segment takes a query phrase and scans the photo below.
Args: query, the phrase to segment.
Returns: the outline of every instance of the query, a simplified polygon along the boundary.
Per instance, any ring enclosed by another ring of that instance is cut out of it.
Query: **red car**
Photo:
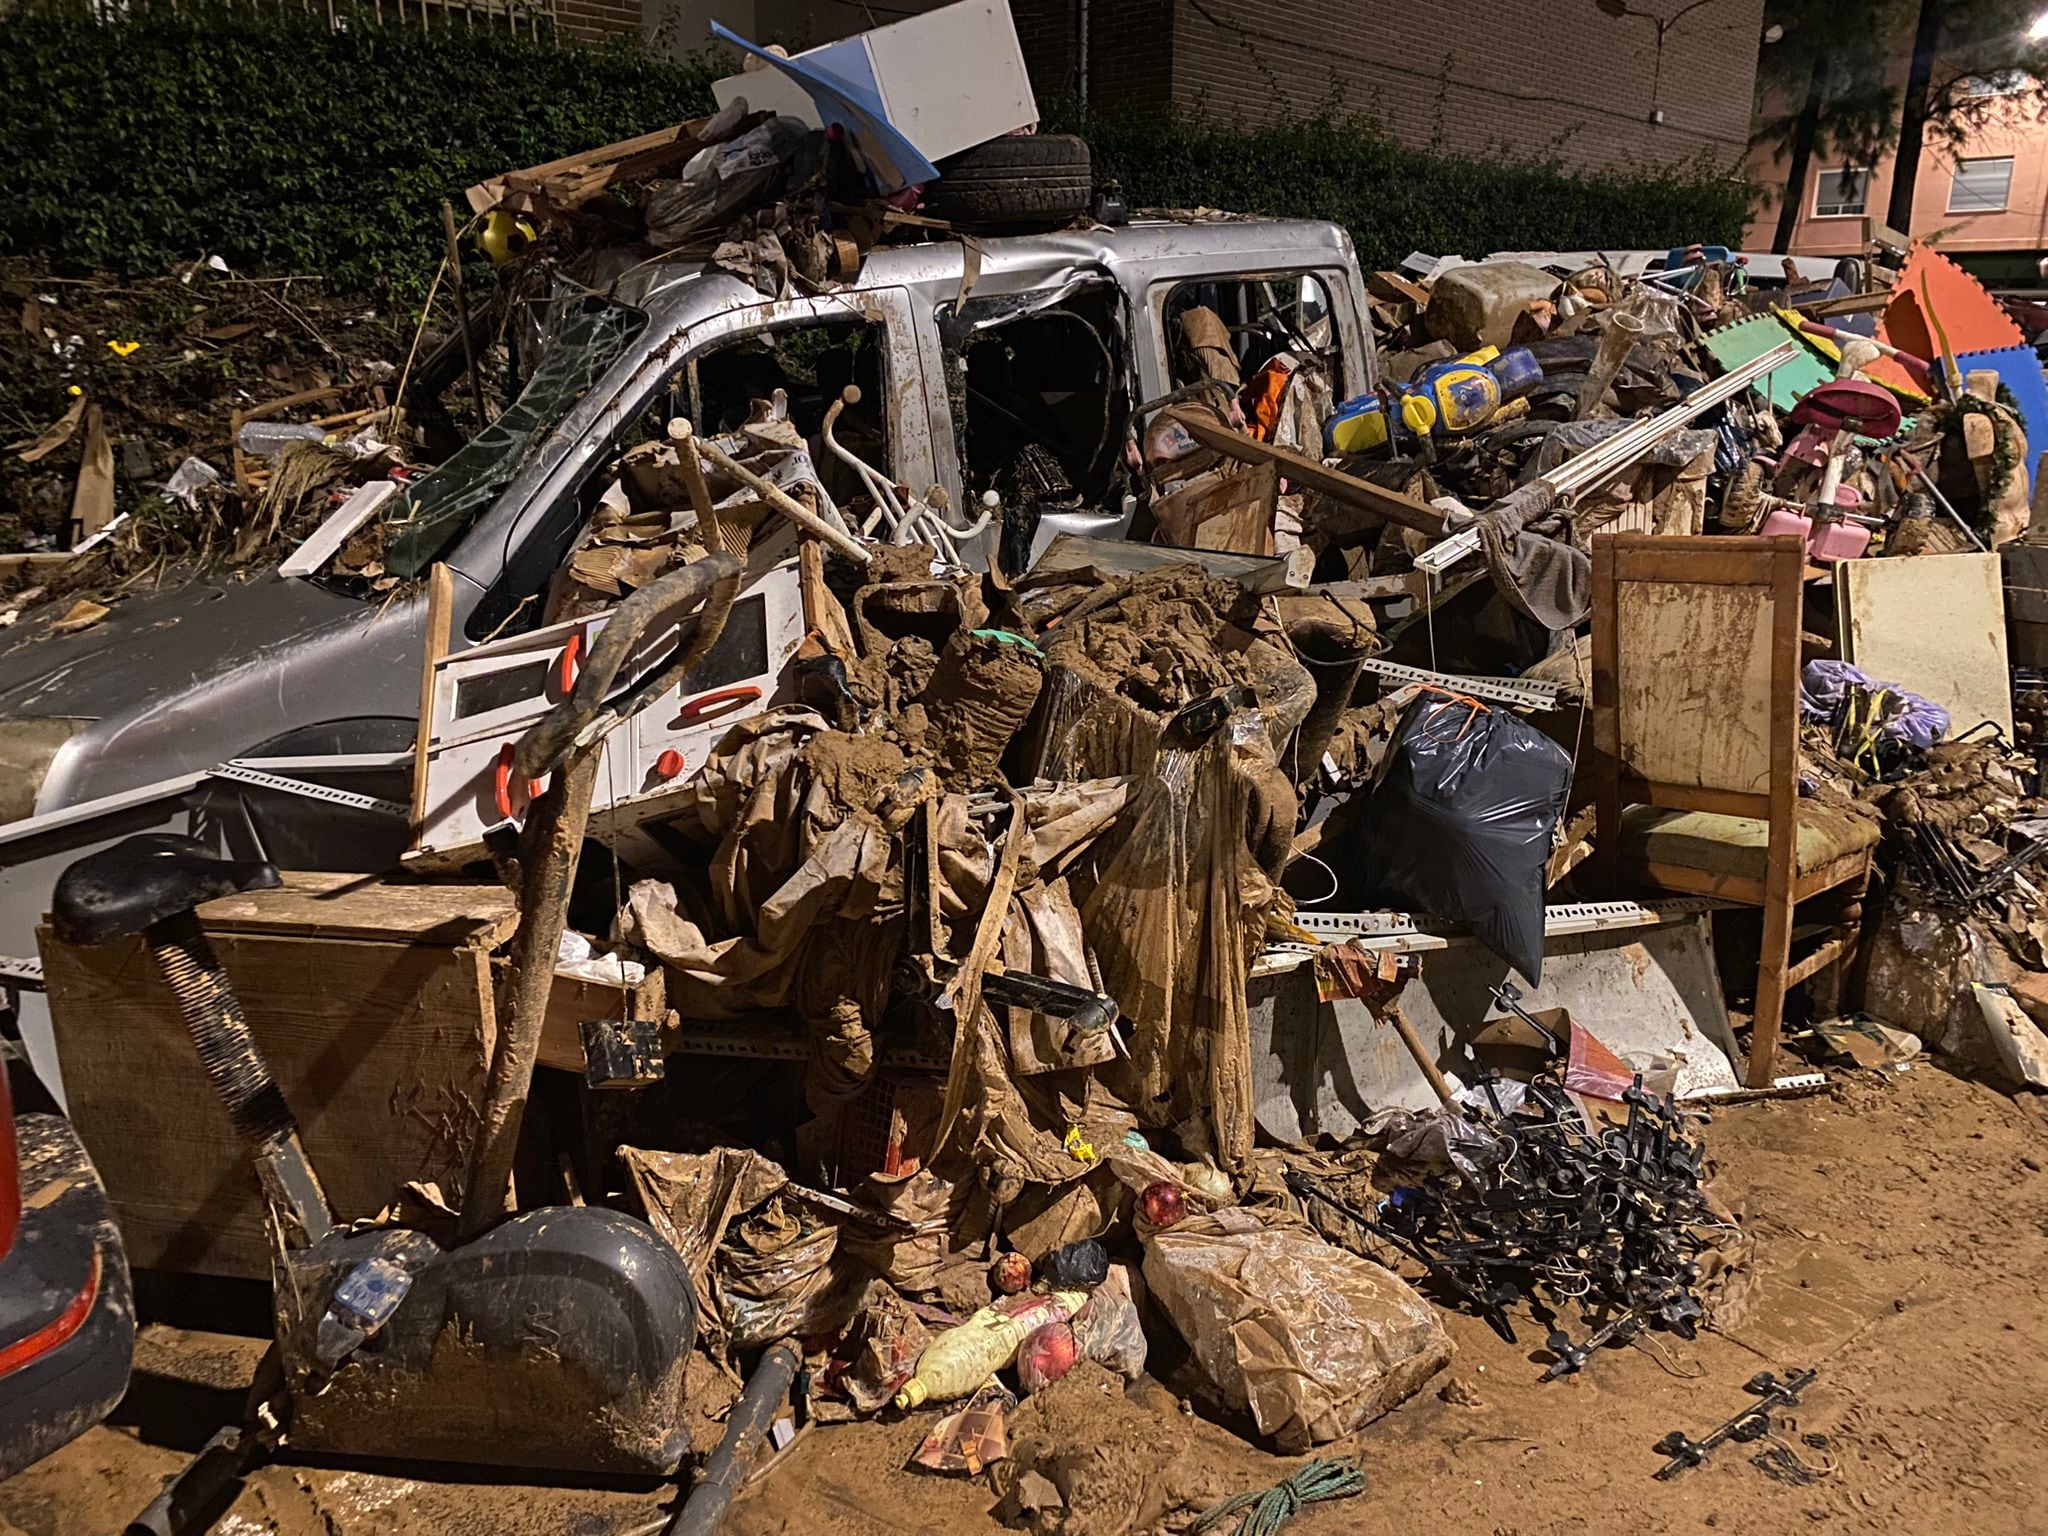
[[[14,1114],[7,1072],[0,1069],[0,1478],[10,1476],[99,1423],[119,1401],[129,1382],[135,1330],[129,1271],[103,1187],[71,1124],[58,1114]]]

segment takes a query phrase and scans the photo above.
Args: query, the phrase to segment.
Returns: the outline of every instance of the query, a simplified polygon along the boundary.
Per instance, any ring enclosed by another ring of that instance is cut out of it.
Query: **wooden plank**
[[[1786,988],[1795,987],[1839,960],[1850,950],[1853,940],[1845,935],[1837,935],[1825,941],[1810,954],[1787,970],[1785,980]]]
[[[1593,730],[1592,763],[1596,825],[1593,860],[1602,882],[1611,892],[1618,884],[1621,804],[1620,776],[1625,767],[1620,726],[1620,657],[1616,610],[1615,537],[1599,535],[1592,540],[1591,644],[1591,707]]]
[[[799,540],[799,590],[806,632],[814,633],[826,650],[849,662],[858,656],[858,651],[843,607],[827,586],[824,575],[824,546],[819,540],[804,534]]]
[[[1617,551],[1617,579],[1623,582],[1649,582],[1764,586],[1770,582],[1773,570],[1772,557],[1768,552],[1636,548]],[[1669,536],[1664,536],[1660,542],[1669,542]]]
[[[1105,577],[1127,576],[1192,563],[1254,595],[1306,590],[1314,564],[1314,553],[1304,547],[1276,559],[1213,551],[1171,548],[1121,540],[1101,540],[1060,533],[1028,571],[1013,585],[1020,591],[1062,584],[1092,572]]]
[[[511,192],[544,191],[560,206],[574,207],[623,176],[643,175],[685,157],[698,147],[698,137],[708,119],[698,119],[657,130],[522,170],[505,173],[469,187],[464,195],[474,214],[483,214],[498,206]],[[547,183],[573,180],[574,186],[562,188],[566,200],[553,197],[556,189]]]
[[[1199,476],[1153,504],[1152,511],[1165,542],[1173,546],[1265,556],[1273,555],[1273,525],[1279,478],[1277,467],[1269,463],[1232,472]]]
[[[302,1127],[308,1153],[342,1219],[373,1216],[411,1179],[433,1180],[456,1198],[483,1087],[493,1006],[488,957],[482,948],[225,932],[208,923],[217,950],[240,996],[254,1033]],[[63,944],[46,930],[39,935],[70,1110],[105,1182],[134,1265],[267,1279],[270,1251],[255,1174],[203,1072],[176,1005],[140,939],[90,949]]]
[[[1771,589],[1768,714],[1770,726],[1770,836],[1766,854],[1763,933],[1746,1083],[1753,1090],[1772,1086],[1788,978],[1790,938],[1796,895],[1798,823],[1798,689],[1804,550],[1787,540],[1788,547],[1779,553]]]
[[[412,810],[409,847],[418,848],[425,830],[431,755],[429,751],[435,728],[434,713],[436,670],[449,651],[451,637],[453,590],[453,570],[444,562],[436,562],[430,571],[424,644],[413,760],[411,806]]]
[[[1771,802],[1768,793],[1751,794],[1728,790],[1687,785],[1655,783],[1624,774],[1621,788],[1628,802],[1684,811],[1694,811],[1764,820],[1771,814]]]
[[[518,921],[516,898],[501,886],[471,884],[396,884],[371,875],[286,871],[281,888],[220,898],[198,909],[207,930],[246,935],[276,935],[318,939],[379,940],[395,944],[472,945],[489,950],[508,940]]]
[[[1996,552],[1845,561],[1838,564],[1836,584],[1843,658],[1866,672],[1943,706],[1951,715],[1951,736],[1962,734],[1986,720],[1994,721],[2010,740],[2013,730],[2001,558]]]
[[[1444,515],[1428,504],[1326,466],[1294,450],[1260,442],[1215,424],[1197,413],[1168,410],[1168,415],[1204,446],[1245,464],[1273,464],[1294,487],[1314,489],[1337,501],[1374,513],[1387,521],[1435,535],[1443,533]]]
[[[1799,877],[1795,886],[1795,901],[1804,901],[1812,896],[1858,879],[1868,879],[1873,853],[1869,848],[1840,859]]]
[[[1652,885],[1665,890],[1736,901],[1751,906],[1761,905],[1765,891],[1765,883],[1749,877],[1712,873],[1684,866],[1647,862],[1638,867]]]
[[[399,486],[388,478],[360,485],[342,506],[336,509],[278,568],[278,575],[286,577],[314,575],[341,550],[351,537],[398,492]]]

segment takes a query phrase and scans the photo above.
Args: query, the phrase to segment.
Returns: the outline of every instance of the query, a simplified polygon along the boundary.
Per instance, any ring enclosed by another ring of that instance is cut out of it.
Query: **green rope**
[[[1332,1458],[1311,1460],[1291,1476],[1270,1489],[1241,1493],[1208,1509],[1189,1528],[1188,1536],[1199,1536],[1237,1515],[1244,1516],[1233,1536],[1274,1536],[1305,1504],[1353,1496],[1364,1491],[1367,1477],[1358,1462]]]

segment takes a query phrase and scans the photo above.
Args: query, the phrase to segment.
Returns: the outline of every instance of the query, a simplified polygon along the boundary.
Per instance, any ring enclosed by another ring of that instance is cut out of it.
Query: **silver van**
[[[536,623],[544,591],[607,484],[618,452],[682,415],[708,434],[739,422],[751,400],[784,388],[796,426],[809,436],[846,383],[860,385],[862,400],[837,422],[837,437],[900,486],[941,487],[954,507],[973,507],[991,489],[1002,499],[1005,523],[983,554],[1020,564],[1053,528],[1119,537],[1129,528],[1124,443],[1135,411],[1194,380],[1175,371],[1178,312],[1205,304],[1225,320],[1245,371],[1313,336],[1340,400],[1372,385],[1377,365],[1360,274],[1349,238],[1331,223],[1217,218],[1135,221],[1125,227],[875,249],[846,289],[772,301],[729,271],[664,259],[624,271],[605,292],[559,301],[552,342],[518,401],[483,434],[391,502],[385,568],[403,577],[445,560],[455,574],[454,643],[459,646]],[[273,573],[206,579],[126,599],[84,633],[50,635],[46,620],[22,622],[0,640],[0,956],[28,957],[56,870],[82,851],[138,829],[198,830],[228,849],[306,868],[381,870],[401,849],[404,823],[352,802],[406,799],[423,651],[424,598],[368,602],[320,579]],[[266,773],[350,790],[332,801],[265,787]],[[0,977],[32,984],[26,962],[0,961]],[[39,1059],[48,1049],[26,1006],[23,1029]]]

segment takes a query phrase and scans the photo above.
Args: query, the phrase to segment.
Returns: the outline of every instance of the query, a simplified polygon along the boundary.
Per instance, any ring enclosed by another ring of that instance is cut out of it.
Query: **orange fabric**
[[[1282,408],[1294,371],[1282,357],[1276,357],[1265,364],[1241,393],[1240,399],[1246,418],[1246,433],[1256,441],[1270,442],[1278,425]]]

